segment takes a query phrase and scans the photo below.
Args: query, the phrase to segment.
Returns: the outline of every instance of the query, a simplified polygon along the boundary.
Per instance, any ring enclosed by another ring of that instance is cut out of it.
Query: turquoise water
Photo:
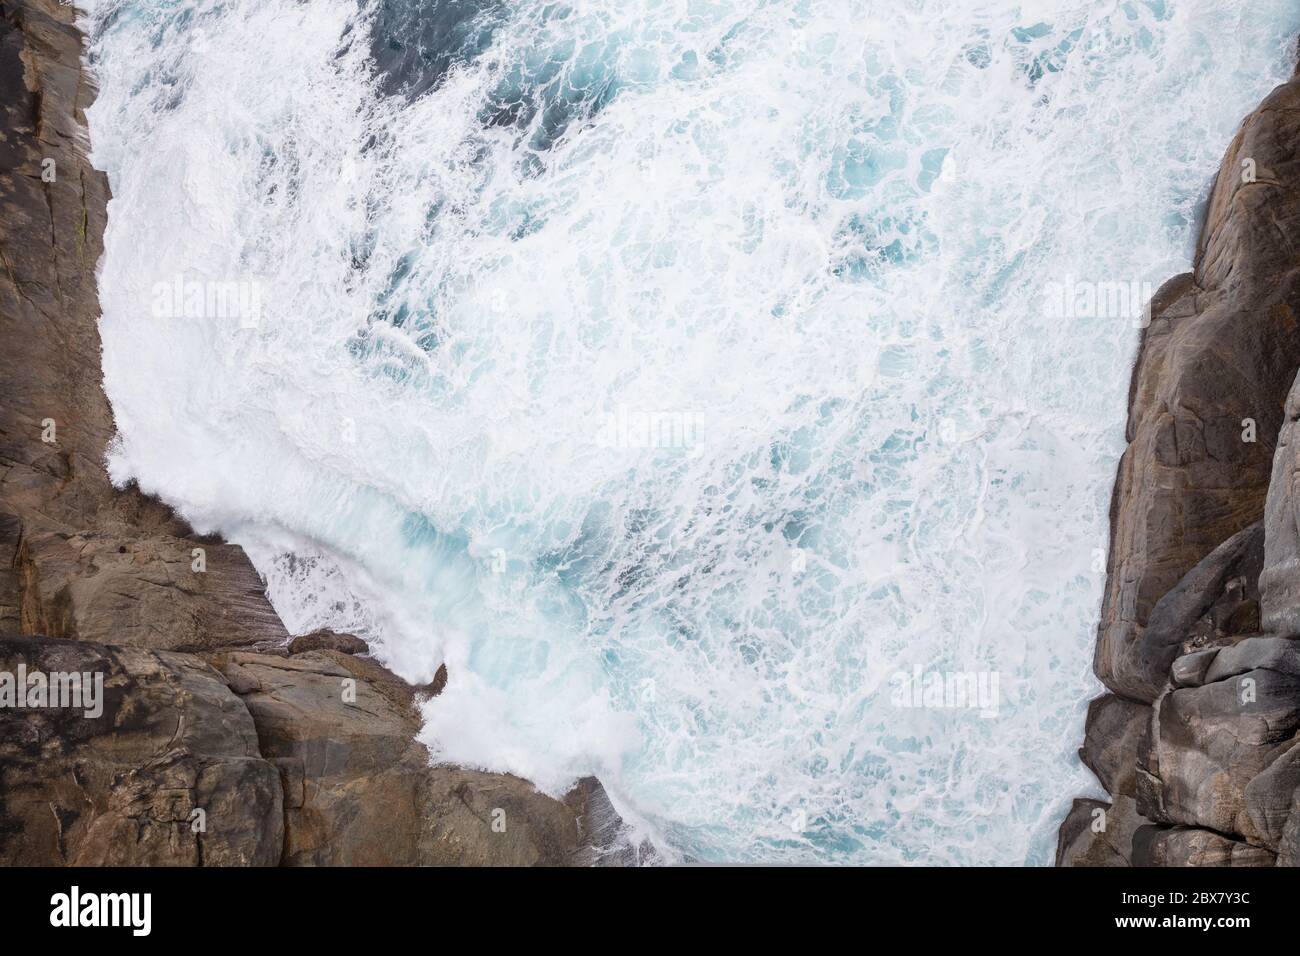
[[[249,548],[292,629],[329,626],[364,634],[398,673],[423,681],[445,660],[451,682],[426,709],[423,736],[440,759],[522,774],[553,793],[591,772],[668,859],[893,863],[1047,863],[1068,800],[1097,786],[1077,761],[1102,576],[1098,565],[1138,323],[1127,313],[1062,317],[1043,301],[1052,283],[1156,283],[1187,268],[1197,207],[1238,120],[1285,73],[1300,16],[1289,3],[576,2],[570,3],[173,2],[93,3],[91,57],[102,91],[90,115],[96,162],[109,171],[114,195],[101,274],[106,384],[120,428],[110,468]],[[159,315],[155,288],[176,279],[256,288],[257,314]],[[996,675],[996,706],[955,706],[897,689],[930,676]]]

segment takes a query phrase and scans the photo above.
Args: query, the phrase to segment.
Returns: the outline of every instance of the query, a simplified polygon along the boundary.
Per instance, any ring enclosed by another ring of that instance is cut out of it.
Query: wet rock
[[[441,694],[446,686],[448,678],[448,672],[445,663],[439,665],[435,673],[433,680],[428,684],[418,688],[418,691],[426,697],[435,697]]]
[[[655,864],[658,860],[658,855],[648,840],[639,840],[617,811],[600,781],[594,777],[586,777],[579,780],[563,801],[575,814],[579,822],[581,846],[579,859],[587,865],[600,866],[634,866]]]

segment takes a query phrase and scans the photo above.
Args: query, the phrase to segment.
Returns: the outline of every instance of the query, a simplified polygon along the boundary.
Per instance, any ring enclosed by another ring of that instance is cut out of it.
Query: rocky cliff
[[[1191,272],[1169,280],[1154,296],[1131,382],[1127,442],[1113,490],[1107,578],[1094,669],[1110,692],[1090,704],[1081,756],[1108,792],[1110,801],[1076,800],[1060,830],[1057,864],[1080,866],[1263,866],[1300,864],[1300,448],[1300,380],[1300,76],[1276,88],[1243,123],[1218,170]]]
[[[101,252],[109,185],[89,161],[84,111],[94,94],[81,66],[82,39],[70,8],[54,0],[0,0],[0,440],[0,864],[248,865],[355,864],[550,864],[626,862],[637,856],[598,783],[587,779],[561,802],[512,777],[430,765],[427,750],[413,738],[420,725],[416,703],[440,688],[411,688],[366,656],[363,642],[328,633],[292,643],[241,548],[197,535],[165,506],[133,489],[113,489],[102,465],[115,425],[101,385],[95,269]],[[29,675],[75,674],[102,680],[101,711],[6,698],[5,675]]]

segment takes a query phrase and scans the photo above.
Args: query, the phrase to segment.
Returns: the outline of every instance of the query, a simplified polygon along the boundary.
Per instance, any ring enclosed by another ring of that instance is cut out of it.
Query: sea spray
[[[1138,321],[1130,308],[1052,308],[1050,286],[1143,289],[1187,268],[1197,206],[1238,119],[1284,73],[1300,16],[1285,0],[1079,3],[813,2],[490,4],[439,33],[433,4],[323,0],[92,2],[90,57],[101,87],[90,117],[96,162],[109,172],[114,196],[100,271],[106,384],[120,432],[110,470],[175,504],[200,530],[219,530],[250,549],[288,625],[358,629],[399,674],[424,681],[446,660],[448,688],[426,707],[425,738],[439,758],[522,774],[554,793],[591,772],[671,859],[1044,864],[1067,797],[1094,786],[1074,755],[1086,700],[1100,690],[1089,668],[1102,577],[1091,557],[1102,544]],[[178,275],[191,282],[258,282],[258,323],[154,316],[150,291]],[[997,709],[894,706],[892,674],[998,674]],[[650,416],[666,416],[668,440],[650,440]]]

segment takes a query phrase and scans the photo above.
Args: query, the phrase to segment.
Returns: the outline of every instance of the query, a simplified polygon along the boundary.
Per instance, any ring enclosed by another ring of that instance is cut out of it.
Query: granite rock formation
[[[291,643],[255,569],[239,547],[196,534],[166,506],[132,488],[113,488],[103,466],[115,424],[101,385],[95,268],[101,253],[109,184],[89,161],[84,111],[95,93],[81,67],[82,41],[71,8],[54,0],[0,0],[0,341],[0,614],[0,863],[221,865],[384,864],[583,864],[627,857],[626,831],[596,781],[583,781],[565,801],[549,798],[515,777],[430,765],[429,753],[414,738],[420,724],[416,703],[438,693],[447,673],[428,688],[412,688],[368,657],[365,643],[347,635],[314,634]],[[103,710],[5,704],[3,676],[30,673],[99,675],[104,681]]]
[[[1154,297],[1132,378],[1126,448],[1119,467],[1111,505],[1111,542],[1094,669],[1109,691],[1089,707],[1082,758],[1107,790],[1111,802],[1077,800],[1060,829],[1057,865],[1260,866],[1296,864],[1300,829],[1300,522],[1296,422],[1300,417],[1300,251],[1300,76],[1274,90],[1244,122],[1228,149],[1212,190],[1192,272],[1169,280]]]

